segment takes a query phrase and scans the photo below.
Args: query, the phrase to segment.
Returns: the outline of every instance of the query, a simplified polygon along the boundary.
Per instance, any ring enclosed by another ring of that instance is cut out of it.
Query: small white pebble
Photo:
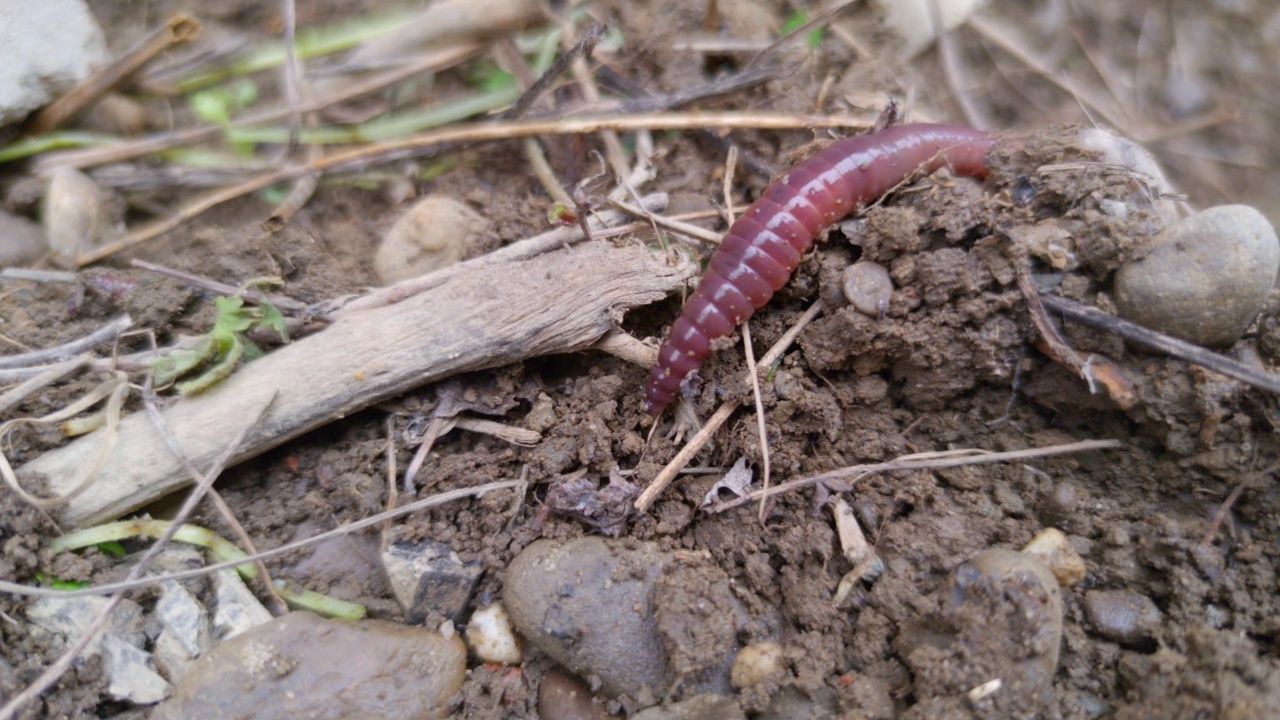
[[[506,665],[515,665],[522,662],[522,653],[519,641],[515,635],[507,613],[501,604],[494,604],[476,611],[472,616],[466,628],[466,641],[472,652],[477,658],[485,662]]]

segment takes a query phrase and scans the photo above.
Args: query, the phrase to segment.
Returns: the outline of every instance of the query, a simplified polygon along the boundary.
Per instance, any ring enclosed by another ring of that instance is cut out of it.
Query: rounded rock
[[[545,673],[539,686],[537,706],[539,716],[544,720],[608,720],[617,716],[609,713],[603,704],[596,700],[584,682],[556,668],[551,668]]]
[[[566,541],[540,540],[526,547],[510,564],[502,598],[518,633],[553,659],[580,676],[598,676],[606,693],[613,695],[635,695],[647,687],[660,694],[671,680],[660,633],[656,624],[653,597],[656,583],[671,558],[652,543],[612,543],[595,536]]]
[[[308,612],[293,612],[220,644],[199,660],[175,688],[172,697],[157,707],[150,717],[156,720],[182,719],[195,720],[236,717],[245,720],[287,717],[326,719],[369,717],[421,720],[448,717],[466,673],[466,647],[458,635],[447,636],[425,628],[377,620],[353,622],[324,619]]]
[[[377,250],[374,259],[374,268],[381,282],[386,285],[439,270],[459,262],[483,235],[488,226],[487,220],[464,204],[446,197],[427,196],[408,209],[394,224]]]
[[[1170,225],[1154,239],[1153,248],[1146,256],[1122,266],[1115,275],[1115,302],[1122,317],[1155,330],[1204,346],[1227,346],[1239,339],[1262,308],[1280,270],[1280,243],[1272,226],[1255,208],[1241,205],[1228,205],[1208,209]]]
[[[1084,607],[1086,616],[1100,636],[1126,646],[1133,646],[1151,642],[1162,620],[1161,612],[1147,596],[1124,590],[1091,590],[1084,595]]]
[[[873,318],[880,318],[887,311],[893,290],[893,284],[888,272],[883,266],[872,262],[859,262],[845,268],[842,286],[845,296],[856,310]]]
[[[778,642],[766,641],[752,644],[742,648],[735,658],[731,671],[731,682],[734,687],[740,689],[753,686],[786,670],[783,648]]]

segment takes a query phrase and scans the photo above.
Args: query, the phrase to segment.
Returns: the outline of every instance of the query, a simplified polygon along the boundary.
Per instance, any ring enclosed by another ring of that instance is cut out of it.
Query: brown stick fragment
[[[46,132],[62,125],[103,95],[116,87],[158,54],[175,44],[188,42],[198,37],[201,29],[199,21],[185,13],[175,15],[162,27],[147,37],[135,48],[106,67],[96,72],[79,85],[38,112],[28,125],[28,131],[34,134]]]
[[[1096,392],[1094,383],[1101,383],[1112,399],[1124,410],[1137,403],[1137,396],[1130,382],[1112,361],[1096,354],[1083,359],[1061,336],[1045,311],[1041,296],[1036,289],[1027,266],[1023,265],[1018,268],[1017,279],[1019,289],[1027,300],[1032,320],[1040,334],[1041,341],[1036,346],[1051,358],[1069,368],[1087,382],[1091,392]]]
[[[1280,394],[1280,376],[1262,370],[1188,342],[1172,337],[1108,314],[1097,309],[1058,296],[1044,295],[1040,299],[1046,307],[1084,324],[1116,334],[1128,340],[1243,382],[1263,391]]]
[[[463,372],[500,366],[547,354],[569,352],[588,347],[613,328],[619,311],[661,299],[695,272],[692,263],[673,269],[641,247],[596,243],[545,254],[522,262],[472,266],[438,285],[391,304],[342,315],[322,331],[285,346],[245,366],[205,394],[177,399],[163,410],[164,419],[188,461],[205,468],[243,425],[243,419],[270,397],[276,397],[259,428],[251,432],[233,462],[246,460],[311,430],[416,387]],[[135,415],[120,421],[118,443],[96,474],[91,487],[61,509],[61,520],[74,527],[114,518],[190,483],[190,478],[145,417]],[[51,494],[61,493],[79,468],[88,466],[100,441],[91,435],[40,456],[18,470],[21,476],[45,476]]]

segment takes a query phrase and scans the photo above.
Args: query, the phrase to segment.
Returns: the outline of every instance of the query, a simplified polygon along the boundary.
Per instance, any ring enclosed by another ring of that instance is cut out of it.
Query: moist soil
[[[1108,309],[1109,275],[1139,253],[1154,224],[1134,175],[1072,148],[1073,124],[1087,122],[1074,98],[970,31],[953,38],[973,101],[1010,134],[991,157],[992,176],[982,182],[940,174],[914,181],[859,217],[828,232],[783,291],[750,322],[757,358],[819,297],[826,307],[761,386],[773,482],[909,454],[969,448],[1002,451],[1104,438],[1122,441],[1121,448],[1000,465],[871,475],[845,485],[780,494],[761,520],[755,504],[712,515],[700,508],[718,473],[684,475],[651,509],[617,524],[571,511],[583,477],[603,489],[619,472],[643,487],[682,446],[690,429],[641,411],[645,369],[600,352],[553,356],[457,378],[468,399],[506,410],[495,419],[542,433],[532,448],[457,429],[435,443],[418,478],[419,495],[524,476],[531,484],[521,503],[495,496],[460,501],[393,521],[392,540],[432,538],[485,568],[476,603],[501,598],[507,564],[533,540],[607,533],[705,553],[731,578],[738,601],[773,624],[788,650],[789,683],[806,691],[831,686],[849,709],[867,678],[888,689],[900,714],[923,692],[896,645],[900,632],[955,567],[986,547],[1019,548],[1046,526],[1064,530],[1088,566],[1084,583],[1064,590],[1065,626],[1053,697],[1035,712],[1044,717],[1266,717],[1280,702],[1280,628],[1276,563],[1280,560],[1280,496],[1272,472],[1280,455],[1275,397],[1190,364],[1149,353],[1096,329],[1066,321],[1062,336],[1077,352],[1113,361],[1132,388],[1132,400],[1118,402],[1045,354],[1016,278],[1027,267],[1041,288]],[[1131,134],[1146,142],[1194,207],[1243,201],[1279,222],[1273,99],[1280,54],[1264,37],[1280,20],[1266,3],[1221,4],[1212,12],[1192,3],[995,3],[986,13],[1062,64],[1091,62],[1132,101]],[[235,285],[264,275],[284,278],[281,292],[308,304],[375,285],[371,260],[379,239],[406,205],[398,192],[327,183],[282,232],[258,230],[270,206],[256,198],[222,205],[130,255]],[[217,486],[260,550],[364,518],[388,506],[387,419],[400,429],[428,418],[444,391],[426,386],[395,401],[338,421],[224,473]],[[0,295],[5,353],[63,343],[126,311],[161,343],[206,331],[213,319],[211,296],[179,282],[127,267],[124,256],[84,272],[80,284],[37,283]],[[871,97],[903,97],[913,117],[962,118],[936,51],[903,62],[883,34],[868,31],[851,44],[828,33],[817,51],[789,56],[786,76],[700,107],[847,112]],[[545,230],[549,203],[514,141],[449,151],[446,157],[390,168],[399,189],[427,163],[441,164],[432,180],[411,180],[413,190],[461,199],[491,221],[476,255]],[[657,94],[745,66],[745,55],[707,56],[669,50],[669,39],[703,26],[703,3],[594,3],[626,41],[608,62]],[[268,563],[303,586],[367,605],[374,617],[402,618],[377,559],[380,535],[374,531]],[[38,571],[72,581],[103,581],[113,564],[102,554],[49,558],[50,523],[5,493],[0,576],[30,582]],[[724,153],[690,133],[655,134],[657,179],[644,187],[723,203]],[[537,688],[551,662],[533,650],[519,675],[479,665],[467,676],[458,717],[536,717]],[[19,623],[21,600],[2,595],[0,697],[28,684],[58,653]],[[833,590],[852,567],[840,550],[827,500],[832,491],[847,496],[886,570],[836,603]],[[1120,641],[1103,636],[1085,611],[1086,592],[1122,589],[1151,599],[1162,619],[1151,631]],[[26,717],[111,716],[101,668],[92,661],[66,675]],[[726,399],[749,396],[739,333],[708,360],[686,400],[705,419]],[[743,408],[721,429],[693,465],[723,471],[743,457],[759,474],[763,454],[754,410]],[[734,131],[726,137],[774,169],[783,169],[830,138],[822,133]],[[886,266],[897,289],[876,318],[855,311],[840,292],[840,273],[855,260]],[[116,3],[92,2],[114,46],[123,47],[172,3]],[[750,3],[723,21],[737,37],[770,36],[791,11],[787,4]],[[568,183],[595,173],[595,137],[550,142],[552,162]],[[1277,300],[1230,353],[1278,364]],[[679,311],[679,297],[627,313],[621,327],[639,338],[659,338]],[[251,36],[268,31],[276,17],[257,3],[222,3],[214,19]],[[86,378],[31,397],[1,419],[50,413],[93,385]],[[1076,253],[1067,261],[1025,241],[1028,227],[1066,228]],[[59,442],[51,430],[11,438],[7,457],[16,467]],[[300,25],[320,24],[357,12],[347,3],[299,2]],[[768,184],[739,166],[731,204],[740,209]],[[1202,110],[1232,110],[1235,120],[1191,126]],[[404,469],[416,451],[396,433],[396,467]],[[217,512],[204,508],[194,521],[230,534]],[[767,692],[741,696],[748,711],[768,705]],[[603,494],[612,519],[630,498]],[[143,350],[148,338],[124,339],[119,351]],[[1117,199],[1135,210],[1121,218],[1106,209]],[[1099,54],[1085,59],[1071,33]]]

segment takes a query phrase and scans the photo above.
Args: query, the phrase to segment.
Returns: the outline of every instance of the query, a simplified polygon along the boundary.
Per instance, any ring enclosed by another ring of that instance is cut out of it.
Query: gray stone
[[[1086,615],[1097,633],[1108,640],[1130,646],[1152,641],[1163,615],[1149,597],[1125,590],[1091,590],[1085,594],[1084,607]]]
[[[27,607],[25,613],[28,620],[47,631],[72,639],[77,638],[85,632],[98,614],[109,602],[108,598],[87,596],[70,598],[48,597],[37,598]],[[82,657],[99,652],[102,636],[113,635],[136,647],[142,647],[145,640],[142,609],[137,603],[123,598],[116,607],[104,631],[84,649]]]
[[[445,635],[437,631],[378,620],[352,622],[325,619],[307,612],[293,612],[221,644],[201,658],[174,690],[171,698],[156,708],[151,720],[184,720],[306,718],[313,720],[337,720],[341,718],[381,718],[385,720],[416,720],[448,717],[466,673],[466,648],[458,634]]]
[[[653,543],[610,542],[596,536],[566,541],[540,540],[525,548],[509,565],[503,600],[511,618],[521,635],[568,669],[584,677],[598,676],[607,694],[636,696],[647,687],[660,695],[671,680],[653,603],[655,586],[670,558]]]
[[[0,268],[24,266],[33,263],[47,253],[47,248],[41,227],[36,223],[24,217],[12,214],[0,208]]]
[[[406,621],[414,624],[421,623],[433,610],[457,623],[461,621],[483,570],[479,564],[466,564],[446,545],[429,541],[392,543],[381,557],[393,591],[404,612]]]
[[[1155,237],[1150,253],[1121,267],[1115,274],[1115,300],[1120,316],[1150,328],[1204,346],[1227,346],[1239,339],[1262,308],[1280,270],[1280,242],[1268,220],[1254,208],[1239,204],[1211,208],[1175,222]]]
[[[94,68],[106,64],[109,56],[102,31],[85,3],[80,0],[0,0],[0,46],[4,53],[4,61],[0,63],[0,126],[15,122],[72,88],[91,73]]]
[[[844,272],[842,286],[845,296],[856,310],[865,315],[875,318],[881,317],[887,312],[893,289],[893,284],[888,272],[883,266],[872,262],[858,262],[847,267]]]

